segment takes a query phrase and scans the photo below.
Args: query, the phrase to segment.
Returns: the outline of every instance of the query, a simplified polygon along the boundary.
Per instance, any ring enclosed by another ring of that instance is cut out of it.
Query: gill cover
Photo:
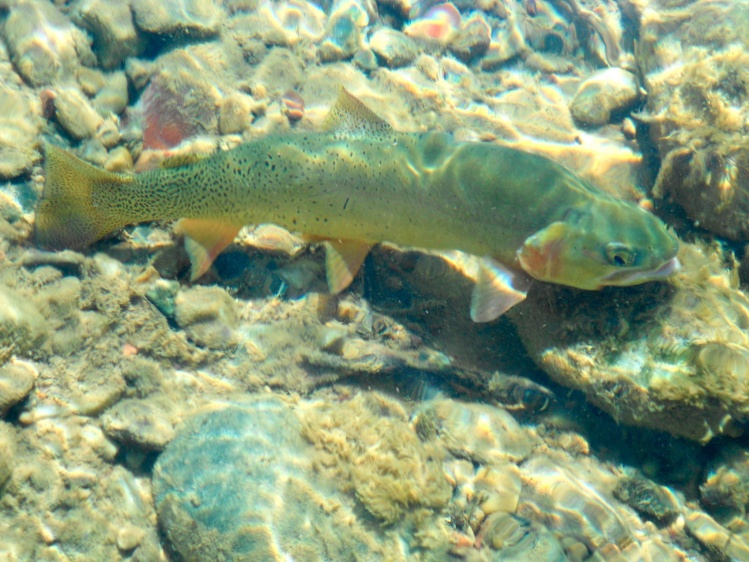
[[[534,278],[543,281],[558,282],[562,267],[562,251],[564,239],[570,234],[570,225],[562,222],[555,222],[526,239],[523,245],[517,252],[517,259],[523,270]]]

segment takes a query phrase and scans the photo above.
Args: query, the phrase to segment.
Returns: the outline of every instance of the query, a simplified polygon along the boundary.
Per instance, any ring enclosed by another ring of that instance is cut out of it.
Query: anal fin
[[[201,276],[208,270],[218,254],[233,241],[242,226],[217,220],[205,219],[182,219],[175,228],[175,233],[185,235],[185,248],[191,260],[191,271],[190,280],[193,281]]]
[[[326,250],[326,271],[328,286],[331,293],[336,295],[350,285],[372,246],[372,243],[350,240],[328,240],[324,242]]]
[[[484,257],[481,261],[475,286],[472,294],[470,314],[473,321],[478,323],[492,321],[526,298],[527,292],[533,280],[523,272],[511,269],[489,257]]]

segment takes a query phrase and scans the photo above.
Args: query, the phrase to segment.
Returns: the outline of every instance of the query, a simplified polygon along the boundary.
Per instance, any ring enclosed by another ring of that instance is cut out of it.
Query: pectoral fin
[[[217,255],[234,240],[242,225],[237,225],[214,220],[196,219],[182,219],[175,228],[175,233],[185,235],[185,248],[191,260],[191,271],[190,280],[193,281],[203,275],[210,267]]]
[[[347,240],[329,240],[324,243],[326,250],[326,272],[329,289],[332,294],[337,294],[349,286],[373,245],[366,242]]]
[[[510,269],[489,257],[485,257],[481,261],[475,286],[472,294],[470,314],[474,322],[487,322],[495,319],[503,314],[512,307],[525,299],[532,280],[529,276],[520,271]]]

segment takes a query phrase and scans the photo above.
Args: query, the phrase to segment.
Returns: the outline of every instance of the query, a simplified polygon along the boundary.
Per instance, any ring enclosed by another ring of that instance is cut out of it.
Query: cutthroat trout
[[[177,157],[166,161],[161,169],[134,175],[113,174],[99,169],[52,145],[46,147],[46,185],[36,213],[36,235],[39,245],[52,248],[81,248],[130,224],[161,219],[182,219],[175,230],[183,234],[192,263],[192,279],[202,275],[243,225],[272,222],[326,244],[327,277],[330,290],[335,293],[347,288],[373,244],[383,241],[430,250],[459,250],[482,258],[471,304],[471,317],[478,322],[492,320],[525,298],[532,279],[593,291],[607,285],[627,286],[663,278],[678,270],[678,240],[658,218],[633,204],[615,199],[547,158],[494,144],[457,142],[447,133],[398,133],[343,88],[324,125],[324,133],[269,136],[208,157]]]

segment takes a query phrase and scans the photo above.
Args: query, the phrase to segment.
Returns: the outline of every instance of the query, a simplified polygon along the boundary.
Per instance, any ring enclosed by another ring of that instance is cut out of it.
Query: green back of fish
[[[339,138],[329,133],[271,136],[191,164],[142,174],[133,189],[138,195],[125,197],[122,202],[130,222],[162,218],[199,218],[243,224],[270,222],[316,237],[388,242],[435,249],[460,249],[470,253],[510,259],[525,238],[557,219],[569,206],[590,204],[594,198],[586,184],[560,166],[544,158],[497,145],[454,142],[449,134],[394,134],[388,139]]]

